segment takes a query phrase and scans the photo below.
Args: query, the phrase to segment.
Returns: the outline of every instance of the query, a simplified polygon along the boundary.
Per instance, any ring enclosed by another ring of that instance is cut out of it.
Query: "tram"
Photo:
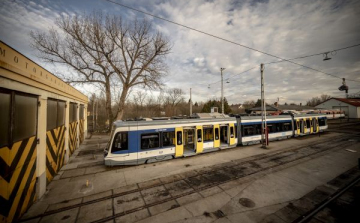
[[[113,123],[110,140],[104,152],[105,165],[109,166],[120,165],[135,165],[176,158],[191,156],[203,153],[245,145],[260,143],[261,139],[261,116],[241,116],[238,117],[203,119],[157,120],[149,121],[117,121]],[[270,141],[284,139],[318,133],[327,129],[327,122],[326,115],[320,114],[306,114],[302,115],[292,115],[271,116],[267,117],[268,136]]]

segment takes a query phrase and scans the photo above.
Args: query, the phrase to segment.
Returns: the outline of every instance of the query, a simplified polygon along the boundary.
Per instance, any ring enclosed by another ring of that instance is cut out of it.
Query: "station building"
[[[17,221],[30,206],[45,193],[47,185],[51,182],[62,166],[68,162],[69,158],[86,136],[87,132],[87,122],[86,118],[88,98],[83,94],[31,60],[4,43],[0,40],[0,222],[8,222]]]

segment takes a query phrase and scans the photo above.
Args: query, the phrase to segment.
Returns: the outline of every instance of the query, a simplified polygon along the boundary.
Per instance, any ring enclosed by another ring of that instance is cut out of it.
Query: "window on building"
[[[0,140],[0,148],[6,145],[9,145],[10,128],[11,110],[11,95],[10,93],[0,92],[0,135],[1,133]]]
[[[37,97],[27,96],[20,94],[15,94],[15,102],[14,100],[15,105],[14,110],[15,108],[14,115],[14,122],[13,141],[16,142],[30,137],[36,135],[37,117],[37,107],[38,109],[37,101]]]
[[[141,149],[147,149],[158,148],[159,146],[159,133],[152,133],[148,134],[145,134],[141,135]]]
[[[204,142],[209,141],[213,141],[214,139],[213,132],[213,128],[204,128],[203,130],[204,138]]]
[[[182,131],[177,131],[176,135],[177,133],[177,145],[182,145]]]
[[[173,146],[175,145],[174,140],[175,136],[175,132],[173,131],[171,132],[163,132],[162,135],[162,143],[164,147],[169,146]]]
[[[63,101],[58,100],[54,99],[48,99],[47,102],[47,130],[50,130],[61,126],[65,124],[65,102]]]
[[[79,115],[79,119],[82,120],[84,120],[84,105],[80,105]]]
[[[75,103],[70,103],[69,112],[69,122],[71,123],[76,121],[77,119],[77,104]]]
[[[57,127],[57,100],[48,99],[47,102],[47,130],[51,130]]]
[[[112,146],[112,153],[119,151],[129,150],[128,149],[128,133],[126,132],[119,132],[117,133],[116,133]]]
[[[202,129],[198,129],[197,132],[197,142],[202,142]]]
[[[58,106],[57,113],[57,125],[58,127],[64,125],[65,123],[65,110],[66,102],[62,101],[58,101],[57,108]]]

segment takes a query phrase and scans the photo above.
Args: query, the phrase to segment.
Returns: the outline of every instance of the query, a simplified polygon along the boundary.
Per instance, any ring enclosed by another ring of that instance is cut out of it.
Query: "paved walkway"
[[[117,218],[115,222],[134,222],[139,220],[145,222],[170,222],[174,221],[185,222],[238,222],[240,218],[244,222],[258,222],[266,216],[286,206],[289,202],[298,199],[316,187],[325,183],[343,172],[356,165],[360,152],[359,135],[355,135],[349,140],[353,142],[346,148],[336,148],[319,157],[313,157],[299,163],[293,164],[282,170],[273,170],[257,175],[223,184],[202,192],[196,197],[189,197],[180,201],[181,205],[169,203],[142,210]],[[97,140],[99,140],[100,147],[106,142],[105,138],[88,140],[86,145],[82,146],[71,159],[69,163],[49,186],[49,192],[27,212],[24,218],[30,217],[59,208],[108,196],[118,193],[135,185],[146,185],[162,179],[168,179],[174,176],[191,171],[201,171],[216,165],[259,155],[272,153],[316,143],[320,140],[325,142],[343,135],[338,133],[328,133],[320,137],[316,136],[311,136],[270,143],[271,147],[267,150],[261,149],[259,145],[235,148],[197,156],[151,164],[143,165],[127,168],[108,168],[100,165],[102,154],[97,154]],[[64,222],[88,222],[114,214],[123,208],[119,199],[106,199],[104,201],[48,216],[41,219],[35,219],[31,222]],[[82,152],[92,150],[90,154],[81,155]],[[344,149],[349,149],[356,152],[350,152]]]

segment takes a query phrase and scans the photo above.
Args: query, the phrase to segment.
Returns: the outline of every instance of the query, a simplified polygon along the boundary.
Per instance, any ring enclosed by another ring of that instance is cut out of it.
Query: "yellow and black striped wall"
[[[69,158],[86,136],[87,131],[86,127],[87,120],[79,118],[85,117],[88,101],[87,97],[46,70],[9,46],[0,41],[0,163],[0,222],[16,222],[28,209],[38,199],[45,193],[47,185],[51,182],[63,166],[68,162]]]

